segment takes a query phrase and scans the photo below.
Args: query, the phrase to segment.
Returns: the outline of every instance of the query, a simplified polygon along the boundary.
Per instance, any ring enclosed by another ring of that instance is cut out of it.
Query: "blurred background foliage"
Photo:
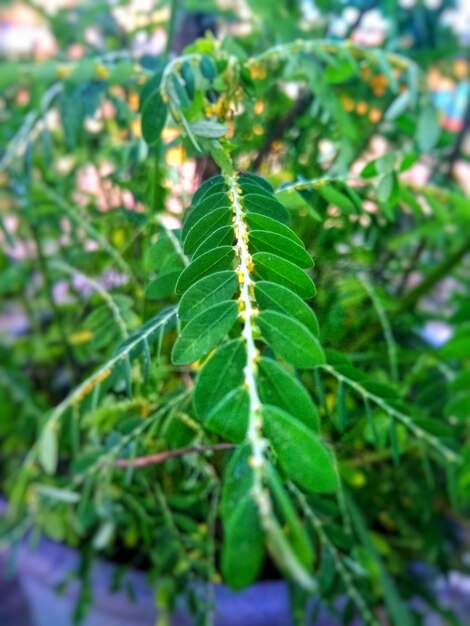
[[[318,574],[325,599],[332,601],[348,587],[336,563],[344,560],[368,606],[386,604],[397,626],[398,603],[420,593],[432,607],[432,598],[408,565],[422,559],[440,571],[463,570],[470,486],[470,448],[468,442],[470,403],[469,253],[470,249],[469,68],[470,14],[467,4],[438,0],[322,2],[286,0],[220,0],[88,2],[35,1],[0,3],[0,294],[0,489],[14,505],[2,532],[7,543],[30,528],[81,548],[86,568],[90,553],[100,552],[126,565],[147,568],[159,583],[158,605],[170,610],[176,594],[197,579],[220,581],[216,552],[220,538],[216,512],[219,478],[226,461],[224,453],[185,457],[139,471],[116,469],[115,461],[194,444],[215,443],[193,418],[189,390],[192,371],[180,371],[168,363],[174,331],[165,320],[167,306],[174,303],[174,278],[181,266],[177,233],[183,211],[200,183],[218,170],[205,147],[218,123],[225,125],[237,167],[266,176],[292,211],[294,228],[315,258],[316,310],[332,371],[304,376],[337,451],[343,480],[362,513],[350,520],[340,500],[315,497],[310,503],[317,516]],[[188,79],[172,79],[171,113],[157,142],[141,118],[146,86],[174,55],[184,52],[206,55],[212,66]],[[203,119],[212,120],[194,143],[181,121],[181,112],[190,128]],[[194,593],[193,610],[206,615],[209,600]],[[83,615],[90,600],[85,584],[76,620]],[[358,608],[353,602],[338,616],[346,624]],[[60,472],[50,477],[46,469],[56,461]],[[60,427],[41,430],[46,421]],[[236,59],[237,74],[226,61]]]

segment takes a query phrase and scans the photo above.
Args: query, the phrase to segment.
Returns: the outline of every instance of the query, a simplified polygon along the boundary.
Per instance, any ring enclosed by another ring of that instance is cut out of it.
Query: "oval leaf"
[[[236,301],[230,300],[214,305],[196,316],[185,327],[175,343],[172,354],[172,362],[177,365],[182,365],[191,363],[204,356],[226,336],[236,322],[238,315],[238,307]]]
[[[258,324],[263,336],[276,354],[298,368],[314,368],[326,362],[323,350],[318,341],[314,336],[304,325],[293,319],[281,313],[273,311],[262,311],[257,318]]]
[[[287,476],[308,492],[329,493],[335,491],[337,484],[337,477],[331,453],[315,434],[301,422],[280,409],[272,406],[264,406],[263,411],[263,429],[270,442],[280,464]]]

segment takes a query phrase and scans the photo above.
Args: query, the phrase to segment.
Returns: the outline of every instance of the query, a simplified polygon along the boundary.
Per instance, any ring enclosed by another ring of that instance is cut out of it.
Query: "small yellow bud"
[[[97,78],[102,79],[100,80],[105,80],[109,77],[110,73],[109,69],[105,66],[102,64],[98,64],[96,67],[95,71]]]

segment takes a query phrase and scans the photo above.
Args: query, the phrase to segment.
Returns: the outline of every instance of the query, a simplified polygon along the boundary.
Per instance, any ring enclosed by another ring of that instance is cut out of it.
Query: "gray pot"
[[[3,610],[3,617],[0,621],[1,626],[70,626],[75,605],[80,589],[78,580],[72,580],[61,594],[56,593],[56,586],[68,579],[70,572],[76,571],[79,563],[79,553],[72,548],[43,538],[33,551],[25,542],[19,548],[16,569],[16,595],[19,601],[22,592],[22,602],[16,601],[12,609],[29,607],[29,622],[26,616],[20,622],[18,612],[9,618]],[[115,565],[97,558],[93,566],[91,582],[93,593],[93,606],[83,626],[155,626],[157,615],[154,602],[154,590],[147,582],[144,572],[129,570],[126,574],[125,585],[132,588],[135,602],[123,591],[114,592],[110,591]],[[241,593],[233,593],[221,584],[214,587],[216,608],[214,622],[216,626],[288,626],[292,623],[290,615],[287,588],[283,581],[259,582]],[[194,622],[182,607],[175,615],[172,624],[176,626],[191,626]],[[321,626],[332,626],[332,621],[321,622]],[[3,588],[0,583],[0,604]]]

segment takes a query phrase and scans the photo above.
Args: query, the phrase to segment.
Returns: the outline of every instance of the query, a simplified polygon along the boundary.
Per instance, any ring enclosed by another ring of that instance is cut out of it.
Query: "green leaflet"
[[[212,306],[194,317],[185,327],[175,343],[173,348],[172,357],[173,363],[177,365],[189,364],[204,356],[226,336],[236,322],[238,315],[238,311],[237,302],[230,300]]]
[[[248,172],[243,172],[245,173],[240,174],[239,179],[240,185],[243,190],[245,183],[250,183],[255,184],[259,186],[270,193],[274,193],[274,189],[266,179],[252,173]]]
[[[229,269],[233,265],[234,257],[234,252],[232,246],[221,246],[205,253],[192,262],[183,271],[180,276],[176,285],[176,292],[180,294],[184,293],[191,285],[201,278],[210,274],[220,271]]]
[[[189,98],[192,100],[195,94],[195,79],[194,72],[191,65],[188,61],[185,61],[182,66],[181,70],[181,74],[184,81],[186,90]]]
[[[307,426],[315,431],[319,431],[319,417],[315,406],[309,395],[294,374],[289,373],[280,365],[275,361],[266,357],[262,357],[259,362],[258,380],[260,397],[263,404],[268,404],[273,405],[283,410],[297,418]]]
[[[274,254],[266,252],[258,252],[253,255],[253,259],[255,264],[255,273],[262,279],[281,284],[290,289],[304,299],[313,298],[316,294],[315,286],[309,276],[301,269],[296,265]]]
[[[167,106],[162,100],[159,89],[162,73],[160,70],[148,82],[142,90],[140,98],[141,124],[143,139],[150,145],[156,143],[160,137],[161,132],[165,124],[167,116]]]
[[[235,451],[225,473],[221,502],[221,509],[224,528],[224,540],[222,552],[222,570],[226,583],[234,589],[241,589],[251,584],[258,576],[262,568],[265,553],[263,532],[259,521],[259,517],[256,505],[251,496],[253,484],[253,472],[248,463],[251,452],[250,447],[244,444]]]
[[[290,363],[295,367],[302,368],[314,368],[325,362],[325,356],[323,350],[315,336],[302,324],[296,320],[276,311],[262,311],[259,315],[257,319],[258,324],[263,336],[276,354]]]
[[[321,185],[318,189],[319,194],[329,203],[342,209],[348,213],[353,213],[357,211],[354,204],[348,196],[337,189],[337,188],[330,184],[325,185]]]
[[[219,208],[226,207],[228,212],[230,211],[230,207],[226,191],[226,188],[224,191],[211,194],[203,199],[197,206],[189,211],[184,222],[182,230],[182,238],[185,239],[189,231],[202,217]]]
[[[256,230],[264,230],[279,234],[290,239],[294,242],[303,247],[303,241],[286,225],[268,216],[257,213],[247,213],[246,220],[251,229]]]
[[[292,291],[281,285],[266,281],[258,281],[255,285],[255,296],[261,310],[267,309],[282,312],[293,317],[303,324],[318,337],[319,335],[319,328],[318,321],[314,313],[308,305],[298,296]]]
[[[251,455],[251,449],[249,445],[245,443],[236,448],[226,469],[221,497],[221,511],[224,522],[230,518],[235,509],[237,503],[251,491],[253,487],[253,472],[249,464],[249,459]]]
[[[204,55],[201,59],[200,64],[200,68],[202,75],[210,81],[212,81],[217,75],[217,69],[213,60],[209,56]]]
[[[220,435],[223,439],[236,443],[242,442],[245,437],[248,424],[249,414],[249,398],[247,390],[243,387],[239,387],[229,392],[214,408],[209,414],[204,424],[207,429],[215,432]]]
[[[276,507],[283,522],[282,529],[287,541],[288,541],[301,564],[307,569],[311,569],[314,557],[314,551],[309,537],[304,527],[300,521],[297,513],[284,487],[280,477],[273,467],[268,465],[268,483]]]
[[[230,225],[231,221],[231,215],[230,210],[226,207],[221,207],[208,213],[198,220],[187,233],[184,239],[184,252],[187,254],[193,254],[197,249],[207,238],[214,230],[224,226]]]
[[[54,424],[50,424],[45,426],[41,433],[39,440],[39,460],[42,467],[47,474],[54,474],[57,468],[59,452],[58,445],[58,435]]]
[[[237,275],[232,271],[228,270],[211,274],[201,279],[191,286],[184,294],[180,302],[178,312],[179,318],[183,321],[188,321],[198,313],[213,305],[225,300],[230,299],[234,294],[238,286]]]
[[[263,408],[264,429],[280,464],[287,476],[308,492],[327,493],[335,491],[337,484],[337,477],[331,453],[315,434],[301,422],[279,408],[268,405]]]
[[[145,290],[145,295],[148,300],[159,300],[167,298],[175,292],[175,287],[178,279],[181,273],[181,270],[174,270],[160,276],[148,284]]]
[[[284,258],[291,262],[296,264],[302,268],[312,267],[313,261],[303,246],[294,243],[291,239],[282,235],[262,230],[252,230],[249,234],[250,245],[255,252],[270,252],[276,254],[282,252]]]
[[[261,572],[265,556],[264,541],[264,535],[260,523],[257,505],[251,497],[248,495],[236,503],[234,510],[228,521],[224,524],[224,539],[222,551],[222,572],[226,583],[234,590],[240,590],[252,584],[258,577]]]
[[[247,211],[260,214],[265,215],[282,223],[286,224],[291,220],[288,212],[282,204],[274,198],[271,199],[263,195],[255,194],[251,193],[243,197],[244,205]]]
[[[232,245],[234,237],[233,230],[231,226],[227,225],[219,228],[210,235],[201,243],[194,253],[192,258],[194,259],[206,252],[214,248],[225,245]]]
[[[192,200],[192,207],[195,208],[199,204],[209,195],[222,191],[226,191],[226,185],[224,179],[222,175],[218,175],[210,178],[205,181],[198,189],[194,194]]]
[[[246,360],[246,352],[244,344],[240,339],[234,339],[221,346],[204,365],[197,377],[193,399],[196,412],[201,419],[205,419],[215,405],[230,391],[243,384],[243,370]]]

